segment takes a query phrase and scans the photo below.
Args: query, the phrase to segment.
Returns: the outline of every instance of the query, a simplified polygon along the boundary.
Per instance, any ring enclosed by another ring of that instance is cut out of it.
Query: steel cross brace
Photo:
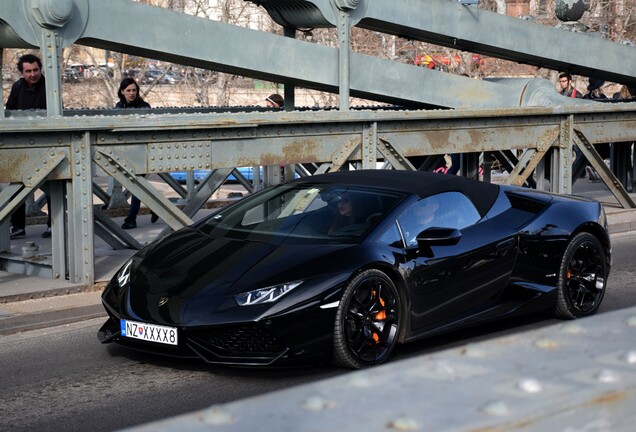
[[[519,186],[523,185],[534,171],[541,160],[542,160],[549,148],[557,142],[558,134],[558,130],[539,144],[536,149],[532,148],[525,150],[505,183]]]
[[[340,170],[354,153],[359,149],[360,143],[357,138],[352,138],[333,153],[331,167],[330,171],[336,171]]]
[[[93,155],[93,161],[107,173],[118,181],[143,202],[172,228],[176,230],[193,223],[191,219],[184,214],[171,202],[159,192],[142,176],[138,176],[127,167],[134,166],[125,157],[119,154],[109,147],[100,147]]]
[[[140,243],[124,230],[119,227],[116,223],[112,221],[110,217],[101,210],[99,206],[94,206],[93,210],[94,226],[95,234],[101,238],[110,246],[115,250],[121,250],[126,248],[139,250],[142,246]]]
[[[575,137],[574,137],[581,151],[586,158],[599,175],[608,188],[616,198],[623,208],[636,208],[636,205],[627,192],[600,156],[592,144],[581,131],[574,129]]]
[[[377,155],[378,151],[395,169],[415,170],[415,167],[385,138],[378,137],[377,132],[377,122],[363,126],[362,135],[362,145],[356,140],[351,140],[343,145],[333,154],[331,167],[331,171],[336,171],[342,168],[352,155],[360,149],[362,154],[362,169],[374,169],[377,161]]]
[[[199,185],[194,195],[189,200],[181,212],[189,217],[193,217],[203,206],[217,189],[222,185],[232,172],[238,172],[238,170],[230,168],[224,168],[220,169],[216,169],[211,171]],[[159,234],[158,239],[163,237],[171,232],[171,228],[167,227]]]
[[[11,184],[4,189],[0,194],[0,221],[5,220],[27,197],[31,193],[40,187],[44,182],[46,178],[66,157],[65,153],[54,148],[50,148],[40,154],[35,163],[31,165],[22,176],[23,185],[16,183]]]
[[[395,169],[411,170],[412,171],[417,169],[394,147],[393,147],[389,141],[385,139],[380,137],[378,138],[377,149],[385,158]]]

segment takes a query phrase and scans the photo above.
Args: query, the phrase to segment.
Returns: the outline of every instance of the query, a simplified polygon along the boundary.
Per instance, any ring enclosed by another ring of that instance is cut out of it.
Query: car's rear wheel
[[[345,289],[337,311],[334,332],[334,362],[341,366],[357,369],[378,365],[387,359],[398,342],[402,304],[399,293],[395,285],[385,273],[375,269],[371,269],[362,272],[352,279]]]
[[[603,298],[607,282],[607,265],[605,251],[598,239],[589,233],[579,233],[569,242],[563,257],[560,269],[558,291],[558,302],[555,312],[558,317],[569,319],[587,316],[595,313],[598,309]]]

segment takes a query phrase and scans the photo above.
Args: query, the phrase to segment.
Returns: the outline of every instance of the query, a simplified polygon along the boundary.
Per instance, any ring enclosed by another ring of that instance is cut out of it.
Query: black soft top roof
[[[296,181],[303,182],[314,182],[375,187],[399,191],[424,197],[437,194],[442,192],[455,191],[461,192],[471,200],[481,215],[485,215],[494,203],[499,193],[499,186],[494,184],[481,182],[460,176],[420,171],[369,169],[371,170],[342,171],[306,177]]]

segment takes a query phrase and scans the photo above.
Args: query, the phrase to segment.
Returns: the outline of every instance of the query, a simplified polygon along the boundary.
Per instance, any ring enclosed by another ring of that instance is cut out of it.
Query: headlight
[[[296,281],[294,282],[286,283],[264,288],[259,289],[244,293],[239,294],[234,297],[239,306],[244,306],[274,302],[301,284],[303,281]]]
[[[134,260],[130,259],[121,269],[118,273],[117,276],[117,280],[120,287],[123,288],[129,283],[130,279],[130,275],[132,262]]]

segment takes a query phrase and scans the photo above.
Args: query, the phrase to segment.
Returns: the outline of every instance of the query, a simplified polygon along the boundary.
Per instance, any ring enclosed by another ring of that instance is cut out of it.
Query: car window
[[[311,241],[343,243],[351,243],[358,242],[368,233],[403,199],[404,195],[395,192],[362,187],[301,183],[275,187],[245,198],[236,204],[217,213],[201,226],[202,230],[212,235],[276,242]]]
[[[403,233],[406,242],[408,246],[413,246],[417,245],[416,236],[422,231],[431,227],[440,227],[455,228],[460,230],[468,226],[475,224],[480,218],[479,212],[468,198],[460,192],[446,192],[424,198],[414,203],[398,217],[398,222]]]
[[[397,225],[394,221],[389,227],[385,229],[383,233],[379,236],[378,241],[381,243],[396,247],[403,248],[403,242]]]

